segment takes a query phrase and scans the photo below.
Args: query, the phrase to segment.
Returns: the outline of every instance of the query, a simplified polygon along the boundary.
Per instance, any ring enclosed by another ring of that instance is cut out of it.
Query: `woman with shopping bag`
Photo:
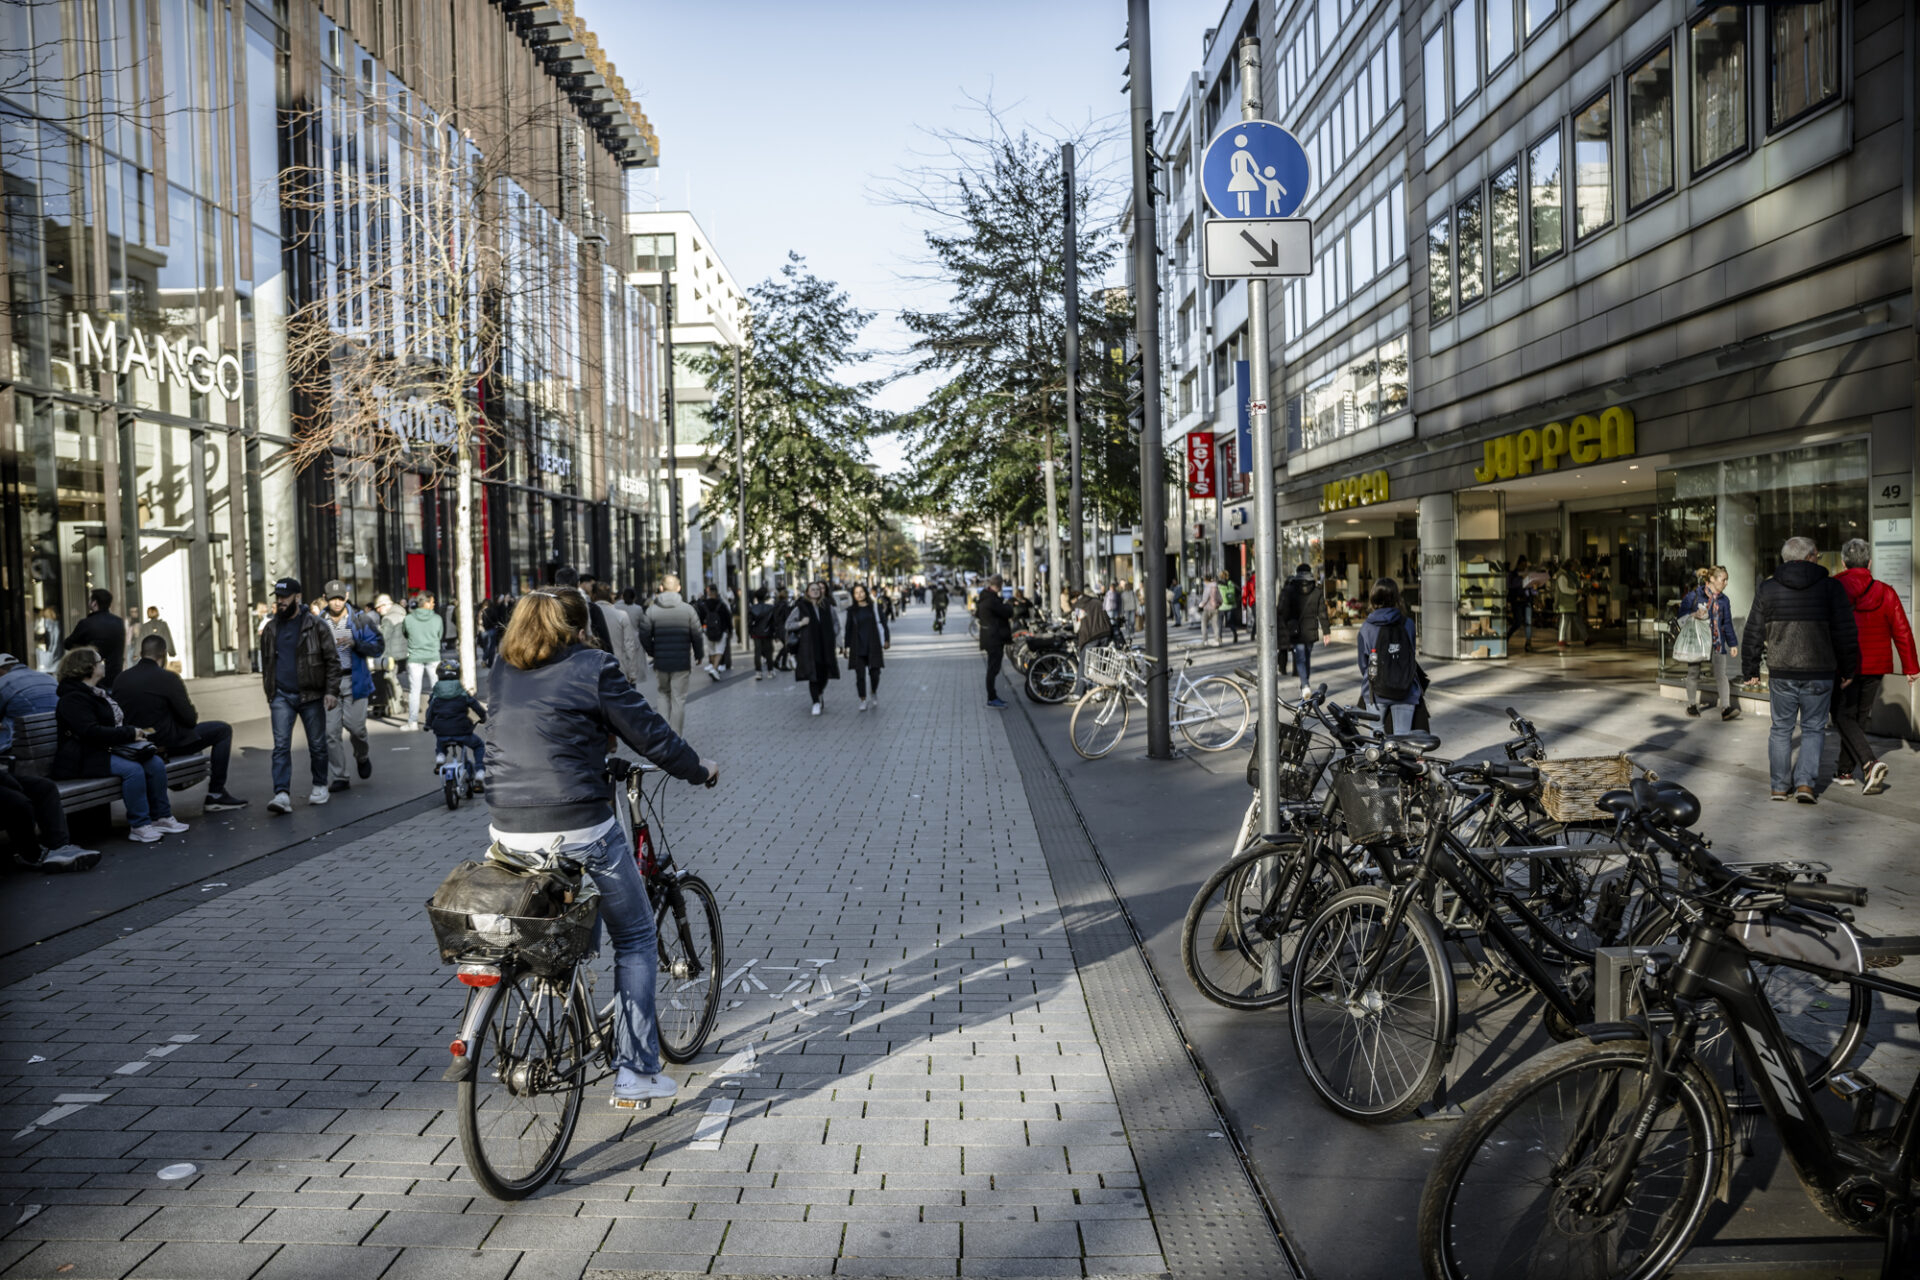
[[[1681,600],[1671,654],[1674,661],[1686,663],[1687,715],[1700,716],[1700,679],[1705,670],[1711,667],[1723,721],[1735,720],[1741,714],[1731,678],[1734,663],[1738,656],[1737,637],[1733,624],[1730,603],[1725,593],[1729,575],[1722,565],[1697,570],[1698,585]]]

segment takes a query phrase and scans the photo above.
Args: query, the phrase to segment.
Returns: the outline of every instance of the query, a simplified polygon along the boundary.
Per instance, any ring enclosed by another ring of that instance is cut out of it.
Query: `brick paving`
[[[591,1269],[799,1275],[1000,1276],[1162,1274],[1166,1265],[1069,948],[1030,810],[1000,724],[979,698],[979,658],[963,636],[934,639],[921,609],[899,630],[880,707],[858,714],[849,680],[830,690],[827,715],[808,717],[803,687],[744,675],[689,709],[689,736],[728,770],[718,791],[670,790],[666,823],[680,862],[705,874],[722,897],[729,981],[718,1031],[672,1108],[632,1118],[605,1109],[603,1084],[589,1095],[564,1179],[532,1200],[504,1205],[482,1195],[462,1170],[451,1086],[439,1081],[461,994],[433,953],[422,903],[451,864],[484,845],[484,808],[425,815],[225,894],[0,992],[0,1276],[252,1278],[577,1277]],[[695,1128],[719,1099],[732,1107],[718,1144],[696,1145]]]

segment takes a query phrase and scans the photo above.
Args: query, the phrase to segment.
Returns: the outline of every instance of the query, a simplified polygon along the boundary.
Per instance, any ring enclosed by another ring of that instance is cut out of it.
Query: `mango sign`
[[[1383,469],[1323,484],[1320,511],[1325,512],[1385,502],[1389,499],[1389,477]]]
[[[1636,452],[1634,415],[1630,409],[1617,406],[1606,409],[1598,418],[1585,414],[1574,417],[1569,423],[1556,422],[1493,438],[1484,443],[1484,464],[1474,470],[1474,478],[1481,483],[1534,474],[1536,467],[1542,471],[1557,471],[1565,460],[1578,467],[1609,459],[1631,456]]]

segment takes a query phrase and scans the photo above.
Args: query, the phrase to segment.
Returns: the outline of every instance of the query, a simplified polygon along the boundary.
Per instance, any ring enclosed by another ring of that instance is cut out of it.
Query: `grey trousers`
[[[338,694],[334,708],[326,713],[326,730],[330,781],[348,778],[346,745],[342,740],[343,728],[356,762],[367,759],[369,751],[366,724],[368,700],[353,698],[351,688],[351,676],[344,676],[339,680]]]
[[[677,735],[682,732],[686,704],[691,684],[691,671],[657,671],[659,699],[655,709],[666,719]]]

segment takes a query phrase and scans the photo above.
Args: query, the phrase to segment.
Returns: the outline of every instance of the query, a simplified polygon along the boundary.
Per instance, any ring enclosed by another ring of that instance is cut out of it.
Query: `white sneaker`
[[[418,723],[413,720],[409,720],[404,724],[404,729],[410,732],[418,730]]]
[[[872,693],[868,701],[871,706],[877,709],[878,698],[876,689],[876,691]]]
[[[678,1091],[677,1082],[663,1072],[652,1076],[642,1075],[617,1081],[610,1103],[613,1108],[624,1110],[637,1109],[641,1103],[674,1098]]]
[[[434,762],[437,765],[444,764],[446,759],[445,752],[436,752]]]
[[[283,790],[276,793],[267,806],[268,812],[278,814],[291,814],[293,807],[289,794]]]
[[[859,703],[857,710],[860,712],[865,712],[868,708],[868,702],[863,698]]]
[[[816,702],[812,706],[810,714],[814,716],[819,716],[822,712],[822,708],[820,703]]]
[[[1300,695],[1303,700],[1312,697],[1312,690],[1310,685],[1306,684],[1302,684],[1300,688]]]
[[[138,843],[154,843],[163,839],[164,833],[151,824],[132,827],[129,831],[128,838]]]
[[[309,795],[309,805],[324,805],[330,801],[330,793],[327,787],[321,786],[312,788]]]
[[[155,819],[149,824],[162,832],[169,834],[178,834],[187,832],[190,827],[170,816]]]
[[[476,781],[484,781],[486,776],[484,768],[476,767],[474,771],[473,776]]]

